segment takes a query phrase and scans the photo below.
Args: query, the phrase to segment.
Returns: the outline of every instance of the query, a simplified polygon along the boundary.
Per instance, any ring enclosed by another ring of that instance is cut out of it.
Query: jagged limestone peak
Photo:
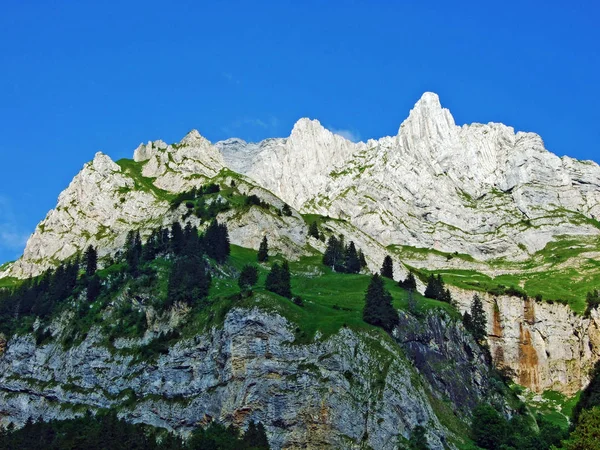
[[[187,133],[184,137],[179,143],[179,145],[202,146],[207,145],[211,145],[210,141],[201,135],[198,130],[194,129]]]

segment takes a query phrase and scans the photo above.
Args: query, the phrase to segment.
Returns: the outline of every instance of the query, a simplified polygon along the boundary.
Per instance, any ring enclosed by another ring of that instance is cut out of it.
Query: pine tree
[[[379,274],[373,274],[365,296],[365,305],[363,311],[363,318],[365,322],[378,326],[389,332],[400,322],[398,316],[392,305],[392,295],[385,289],[383,280]]]
[[[453,304],[453,301],[451,293],[449,289],[445,289],[443,292],[442,297],[440,300],[450,304]]]
[[[481,298],[478,294],[475,294],[472,301],[470,314],[471,318],[471,331],[475,339],[480,343],[484,342],[487,335],[486,329],[487,321],[486,315],[483,306]]]
[[[125,251],[125,255],[126,261],[129,267],[129,272],[132,276],[136,277],[140,274],[138,268],[142,252],[142,245],[140,236],[139,231],[130,231],[127,237]]]
[[[214,259],[219,263],[224,263],[230,253],[230,245],[228,233],[228,230],[225,224],[221,224],[214,218],[206,230],[204,237],[204,245],[208,256]]]
[[[288,262],[287,260],[284,260],[282,264],[281,271],[281,291],[280,295],[281,295],[287,298],[292,298],[291,285],[291,275]]]
[[[170,241],[171,251],[176,255],[180,255],[183,249],[185,244],[184,233],[180,223],[178,222],[174,222],[171,227],[171,234]]]
[[[270,291],[290,299],[292,295],[291,291],[289,267],[286,260],[281,266],[277,263],[274,264],[270,272],[267,276],[265,283],[265,288]]]
[[[270,449],[264,426],[260,422],[256,423],[253,421],[251,421],[242,439],[244,444],[246,448],[254,450],[266,450]]]
[[[171,269],[168,284],[167,300],[166,305],[169,306],[177,302],[182,302],[191,305],[208,295],[211,281],[210,276],[207,271],[206,264],[200,255],[185,256],[177,257]]]
[[[388,278],[393,279],[393,263],[392,258],[388,255],[386,255],[383,261],[383,263],[380,272],[382,276]]]
[[[344,272],[343,246],[343,242],[339,239],[332,235],[328,240],[326,250],[323,257],[323,264],[330,267],[335,271]]]
[[[101,291],[101,283],[99,277],[96,275],[92,275],[87,283],[86,299],[89,303],[94,302],[97,298]]]
[[[359,258],[355,246],[354,242],[351,241],[346,250],[345,255],[345,265],[344,263],[346,273],[350,273],[354,274],[359,272],[361,267]]]
[[[264,262],[268,261],[268,241],[266,236],[264,236],[259,247],[257,258],[259,262]]]
[[[462,323],[466,330],[471,331],[472,327],[472,319],[470,313],[467,311],[465,311],[462,318]]]
[[[404,281],[399,283],[402,288],[409,290],[415,290],[417,286],[415,277],[412,271],[409,271],[408,275]]]
[[[316,239],[319,239],[320,237],[317,221],[313,221],[310,225],[309,227],[308,234],[311,238],[312,237]]]
[[[446,301],[448,298],[446,292],[444,283],[441,275],[435,276],[432,274],[428,277],[428,282],[425,291],[424,296],[429,298],[442,301]],[[451,296],[450,299],[451,302]]]
[[[414,289],[408,289],[407,298],[408,307],[408,311],[412,314],[416,314],[417,312],[417,305],[414,292]]]
[[[283,205],[282,210],[282,214],[286,216],[291,216],[292,214],[292,212],[290,207],[287,203]]]
[[[243,267],[238,279],[238,284],[241,290],[244,291],[250,290],[254,286],[258,280],[258,270],[256,266],[250,265],[248,264]]]
[[[362,250],[358,250],[358,256],[360,264],[361,269],[366,268],[367,266],[367,264],[366,259]]]
[[[97,253],[96,249],[92,246],[88,246],[84,254],[85,266],[86,276],[89,277],[93,276],[97,269]]]

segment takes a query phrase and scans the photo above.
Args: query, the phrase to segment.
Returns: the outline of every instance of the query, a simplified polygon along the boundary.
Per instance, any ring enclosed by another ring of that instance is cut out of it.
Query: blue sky
[[[330,129],[341,130],[361,139],[393,134],[423,91],[436,91],[459,123],[496,121],[540,134],[551,152],[599,161],[600,88],[598,81],[600,65],[600,6],[589,0],[573,5],[558,1],[450,2],[335,1],[209,2],[187,1],[94,2],[3,0],[0,23],[0,261],[14,259],[23,249],[25,240],[85,162],[100,149],[115,159],[129,157],[140,142],[157,139],[174,142],[194,127],[213,142],[233,135],[251,141],[288,134],[297,119],[304,116],[318,119]]]

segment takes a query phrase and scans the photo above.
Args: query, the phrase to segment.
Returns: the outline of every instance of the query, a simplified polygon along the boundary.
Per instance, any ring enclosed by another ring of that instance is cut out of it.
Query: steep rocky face
[[[551,389],[571,396],[588,385],[592,369],[600,357],[600,317],[597,310],[593,310],[589,319],[575,314],[567,305],[542,303],[510,296],[493,296],[480,292],[488,320],[487,329],[491,355],[497,368],[506,368],[516,382],[537,392],[541,392]],[[462,312],[469,310],[473,296],[472,291],[452,290]]]
[[[200,185],[208,179],[215,177],[224,166],[222,155],[213,145],[196,130],[191,130],[178,144],[168,145],[162,141],[150,142],[146,145],[142,144],[134,151],[134,161],[145,163],[142,172],[143,176],[153,179],[153,185],[170,192],[183,192]]]
[[[82,170],[59,196],[57,205],[36,228],[34,234],[29,238],[23,255],[9,270],[10,275],[22,277],[36,275],[58,262],[67,258],[89,245],[97,246],[101,256],[123,246],[128,231],[132,229],[142,229],[152,224],[170,223],[169,204],[160,200],[150,193],[135,189],[135,182],[115,163],[106,155],[98,152],[93,161],[86,164]]]
[[[121,351],[110,351],[102,345],[102,336],[92,331],[80,345],[66,350],[54,342],[37,347],[32,336],[14,337],[0,360],[0,423],[14,422],[20,425],[29,418],[67,418],[90,409],[119,406],[120,415],[132,421],[146,423],[186,433],[198,424],[213,420],[244,427],[251,419],[265,423],[273,448],[362,448],[395,449],[400,438],[409,438],[411,430],[418,424],[426,425],[430,447],[439,450],[452,443],[452,434],[439,419],[429,396],[441,398],[450,393],[450,402],[467,418],[471,405],[470,395],[486,396],[489,389],[489,373],[481,352],[462,332],[461,340],[443,342],[447,336],[454,336],[456,326],[446,319],[432,316],[427,320],[438,346],[421,346],[416,354],[429,361],[433,353],[438,364],[459,365],[464,369],[454,375],[454,385],[427,387],[430,374],[423,368],[424,378],[420,378],[395,343],[376,334],[357,333],[345,328],[331,338],[304,345],[294,343],[293,326],[280,316],[259,311],[235,309],[228,313],[223,327],[179,342],[155,360],[136,361],[129,350],[136,343],[131,341],[114,342]],[[398,330],[396,338],[410,348],[410,335]]]
[[[304,120],[298,123],[287,140],[278,140],[276,145],[259,145],[253,150],[254,163],[238,168],[301,211],[318,213],[346,219],[384,245],[401,244],[469,254],[483,260],[501,257],[521,259],[542,248],[556,236],[566,234],[599,235],[598,226],[581,219],[600,216],[600,167],[594,162],[560,158],[546,150],[540,137],[532,133],[515,133],[512,128],[499,124],[457,126],[448,110],[441,107],[438,96],[432,93],[425,93],[401,125],[397,136],[354,144]],[[235,155],[231,152],[226,158],[230,164]],[[239,142],[237,148],[245,148]]]

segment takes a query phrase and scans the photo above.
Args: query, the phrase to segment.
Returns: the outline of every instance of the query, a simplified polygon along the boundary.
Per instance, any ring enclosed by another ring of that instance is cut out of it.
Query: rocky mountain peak
[[[193,129],[186,134],[184,138],[180,141],[179,145],[196,145],[196,146],[204,144],[210,144],[210,142],[199,133],[197,129]]]
[[[290,135],[289,139],[294,140],[299,139],[303,140],[306,136],[310,136],[314,138],[317,138],[331,134],[331,132],[323,127],[319,121],[315,119],[301,118],[295,123]]]
[[[401,125],[398,134],[413,137],[435,139],[443,139],[448,137],[457,128],[453,118],[449,110],[442,107],[438,95],[431,92],[425,92],[410,112],[408,117]]]

